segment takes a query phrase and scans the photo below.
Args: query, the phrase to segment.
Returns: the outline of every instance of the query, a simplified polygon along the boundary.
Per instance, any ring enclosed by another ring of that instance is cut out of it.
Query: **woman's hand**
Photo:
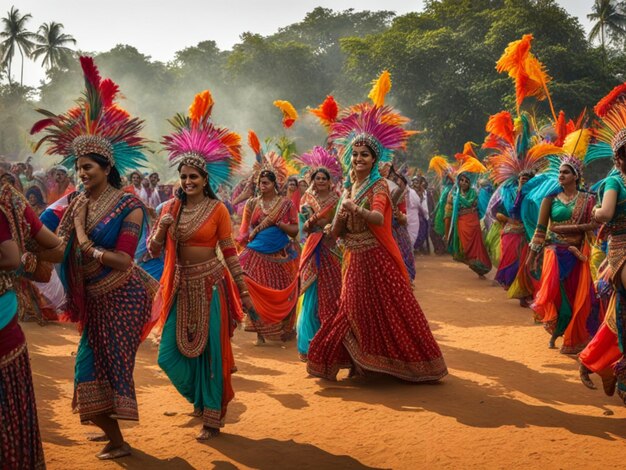
[[[350,199],[345,199],[342,203],[342,209],[346,212],[353,213],[357,210],[357,205]]]
[[[86,220],[88,199],[81,195],[74,208],[73,213],[74,223],[75,227],[79,227],[84,228]]]
[[[159,222],[159,228],[166,230],[174,223],[174,217],[169,213],[166,214],[162,216]]]

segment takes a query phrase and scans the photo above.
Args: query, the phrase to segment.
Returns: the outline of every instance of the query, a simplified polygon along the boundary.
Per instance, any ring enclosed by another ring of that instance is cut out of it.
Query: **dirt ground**
[[[178,394],[157,365],[157,348],[150,342],[143,343],[138,354],[135,374],[141,422],[123,426],[126,439],[134,448],[133,456],[110,462],[100,462],[94,457],[103,444],[88,442],[85,437],[96,428],[81,426],[70,408],[73,374],[73,353],[79,338],[72,325],[24,325],[28,336],[41,429],[49,469],[189,469],[193,468],[226,470],[244,468],[268,469],[465,468],[622,468],[626,451],[626,409],[617,397],[608,398],[600,391],[588,390],[578,382],[576,360],[547,348],[549,336],[540,326],[534,325],[529,311],[506,299],[505,292],[488,281],[481,281],[466,267],[441,257],[421,257],[417,262],[416,294],[446,358],[450,373],[440,385],[414,385],[387,378],[349,380],[344,372],[336,384],[308,377],[304,364],[298,361],[295,344],[254,347],[252,334],[236,331],[234,350],[239,371],[234,377],[235,399],[229,408],[226,427],[219,438],[201,444],[194,439],[201,422],[187,415],[192,407]]]

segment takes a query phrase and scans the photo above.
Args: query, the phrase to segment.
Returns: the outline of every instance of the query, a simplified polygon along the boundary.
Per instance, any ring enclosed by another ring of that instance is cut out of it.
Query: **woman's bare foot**
[[[97,458],[101,460],[110,460],[120,458],[126,456],[131,455],[131,448],[129,444],[124,442],[119,446],[115,447],[110,443],[105,446],[101,452],[96,455]]]
[[[616,388],[617,380],[615,376],[611,374],[612,375],[604,375],[600,377],[602,377],[603,389],[606,395],[609,396],[613,396],[615,392]]]
[[[194,408],[193,412],[188,413],[188,416],[195,417],[202,417],[203,413],[201,409],[197,408]]]
[[[590,389],[595,390],[597,389],[590,377],[591,370],[587,368],[584,364],[580,364],[579,369],[579,376],[581,381],[586,387]]]
[[[205,426],[203,426],[203,427],[199,433],[196,437],[197,440],[206,440],[219,436],[220,432],[220,430],[218,429]]]
[[[91,442],[104,442],[109,441],[109,440],[108,436],[104,433],[89,433],[86,435],[86,439]]]
[[[260,346],[265,344],[265,340],[263,336],[259,333],[257,333],[257,338],[255,342],[254,343],[255,346]]]

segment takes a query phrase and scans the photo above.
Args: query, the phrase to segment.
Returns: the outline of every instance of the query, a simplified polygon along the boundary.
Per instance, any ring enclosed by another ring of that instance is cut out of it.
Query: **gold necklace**
[[[266,214],[268,214],[272,209],[274,205],[274,201],[279,198],[274,197],[271,199],[269,203],[269,208],[266,204],[263,198],[261,197],[260,199],[260,203],[262,211]]]
[[[87,203],[87,227],[88,231],[93,228],[109,209],[114,201],[118,201],[121,196],[120,191],[107,184],[106,188],[98,198],[94,200],[89,199]]]
[[[569,204],[574,200],[576,199],[579,193],[577,190],[576,193],[572,196],[567,196],[564,192],[559,195],[564,197],[559,197],[560,200],[565,204]]]

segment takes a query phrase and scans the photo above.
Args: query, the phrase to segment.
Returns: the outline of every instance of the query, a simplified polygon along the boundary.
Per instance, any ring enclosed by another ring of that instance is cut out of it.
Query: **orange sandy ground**
[[[234,349],[239,371],[233,379],[237,395],[228,412],[227,423],[220,438],[200,444],[194,438],[201,423],[186,415],[192,407],[178,394],[156,364],[157,349],[150,341],[143,344],[138,354],[135,373],[141,422],[124,425],[125,438],[134,448],[133,456],[110,462],[99,462],[94,456],[103,444],[87,442],[85,435],[96,428],[81,426],[71,411],[73,356],[79,337],[71,325],[25,325],[32,361],[39,417],[49,469],[94,468],[167,469],[304,468],[430,468],[623,468],[626,451],[626,410],[617,397],[608,398],[600,391],[589,391],[578,382],[576,360],[547,348],[548,334],[532,322],[530,311],[507,299],[503,290],[479,279],[464,266],[442,257],[418,258],[418,274],[416,294],[442,347],[451,374],[439,385],[412,385],[388,378],[348,380],[344,371],[337,383],[324,382],[307,376],[304,364],[298,362],[295,344],[253,347],[253,335],[236,331]]]

